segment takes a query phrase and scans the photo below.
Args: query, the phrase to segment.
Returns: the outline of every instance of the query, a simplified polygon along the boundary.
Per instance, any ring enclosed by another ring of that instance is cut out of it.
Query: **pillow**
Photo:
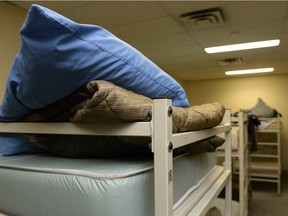
[[[165,97],[172,99],[174,106],[190,106],[185,93],[181,86],[171,77],[138,51],[106,30],[96,25],[79,24],[72,21],[53,11],[41,6],[33,4],[30,9],[22,27],[20,32],[21,38],[21,47],[13,63],[6,85],[7,87],[0,110],[0,120],[5,121],[17,121],[22,120],[24,116],[34,110],[44,107],[57,101],[70,94],[91,80],[105,80],[150,98]]]
[[[252,114],[257,116],[264,117],[275,117],[275,113],[274,109],[270,107],[267,105],[266,104],[261,98],[258,98],[257,104],[252,108]]]
[[[1,134],[0,139],[0,155],[6,156],[17,155],[15,154],[34,153],[40,153],[44,151],[44,150],[29,142],[25,139],[24,135],[20,134]]]

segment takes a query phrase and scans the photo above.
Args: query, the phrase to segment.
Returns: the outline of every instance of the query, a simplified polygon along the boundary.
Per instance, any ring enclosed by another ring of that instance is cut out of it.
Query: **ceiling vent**
[[[183,23],[190,29],[195,29],[204,28],[215,27],[224,23],[224,19],[223,14],[220,8],[213,8],[205,10],[204,10],[186,13],[181,15],[180,18]]]
[[[219,60],[217,61],[220,66],[230,66],[239,65],[243,64],[243,59],[241,58],[227,58],[229,59],[225,59]]]

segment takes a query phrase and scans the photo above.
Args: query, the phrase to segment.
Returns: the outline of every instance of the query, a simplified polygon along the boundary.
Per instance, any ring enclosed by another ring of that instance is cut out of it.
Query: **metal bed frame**
[[[238,184],[239,182],[239,216],[247,216],[249,211],[249,202],[248,202],[250,178],[250,153],[248,137],[248,113],[245,111],[240,111],[237,117],[232,117],[230,121],[234,123],[232,124],[237,124],[238,130],[238,143],[239,141],[238,149],[232,152],[232,174],[239,174]],[[219,150],[217,155],[221,157],[225,154]]]
[[[0,123],[0,133],[27,133],[50,134],[98,135],[117,136],[150,136],[152,139],[151,149],[154,154],[154,166],[155,216],[186,215],[192,216],[201,215],[205,215],[214,202],[221,190],[225,188],[226,196],[225,215],[230,216],[232,212],[231,207],[232,194],[231,189],[231,137],[230,110],[226,111],[225,116],[221,124],[214,128],[197,131],[178,133],[172,134],[172,117],[173,113],[171,100],[167,99],[154,99],[152,115],[152,122],[147,122],[94,124],[68,123],[4,123]],[[221,133],[225,133],[225,156],[224,171],[215,179],[207,179],[199,188],[192,192],[180,206],[173,212],[173,149],[213,136]]]

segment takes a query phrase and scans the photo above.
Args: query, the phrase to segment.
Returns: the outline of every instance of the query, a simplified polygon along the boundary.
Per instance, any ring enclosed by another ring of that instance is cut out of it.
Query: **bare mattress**
[[[21,215],[26,216],[41,215],[54,216],[77,215],[110,216],[115,215],[136,216],[141,216],[154,215],[154,188],[153,165],[152,159],[80,159],[71,159],[48,156],[43,155],[26,155],[7,157],[0,156],[0,212],[9,215]],[[173,196],[175,210],[184,201],[186,197],[202,185],[205,180],[210,176],[223,171],[216,164],[216,157],[215,153],[190,154],[187,153],[174,158],[174,165],[173,186],[174,192]]]

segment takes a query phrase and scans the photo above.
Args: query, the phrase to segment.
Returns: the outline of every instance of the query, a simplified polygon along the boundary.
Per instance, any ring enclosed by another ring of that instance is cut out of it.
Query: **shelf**
[[[261,169],[254,170],[252,169],[250,174],[251,178],[259,178],[257,179],[261,178],[265,178],[280,179],[280,174],[277,169],[271,170],[259,170]]]
[[[279,129],[261,129],[256,131],[259,133],[279,133]]]
[[[279,169],[278,162],[276,161],[269,161],[263,160],[261,161],[251,161],[250,168],[252,172],[257,169],[260,170],[277,170]]]
[[[278,146],[281,144],[277,142],[257,142],[257,145],[260,146]]]
[[[262,177],[264,178],[256,178],[258,177],[255,178],[251,177],[251,179],[250,177],[251,181],[255,181],[268,182],[278,183],[279,180],[277,179],[266,179],[271,177],[267,176],[263,177],[265,176]],[[277,178],[276,176],[275,178]]]
[[[281,181],[280,183],[281,175],[281,157],[280,152],[281,154],[280,131],[280,117],[271,119],[268,118],[264,120],[267,122],[274,122],[265,129],[259,129],[258,127],[257,134],[257,150],[250,153],[250,172],[251,170],[250,177],[251,181],[256,181],[277,183],[277,193],[280,194],[281,192]],[[259,119],[262,120],[262,118]]]
[[[266,154],[262,154],[254,153],[249,155],[252,157],[256,157],[269,158],[279,158],[279,156],[278,155],[270,154],[272,155]]]
[[[270,146],[267,145],[263,146],[258,146],[258,149],[257,150],[252,152],[250,155],[252,157],[264,157],[273,158],[277,158],[279,157],[278,152],[277,146]]]

